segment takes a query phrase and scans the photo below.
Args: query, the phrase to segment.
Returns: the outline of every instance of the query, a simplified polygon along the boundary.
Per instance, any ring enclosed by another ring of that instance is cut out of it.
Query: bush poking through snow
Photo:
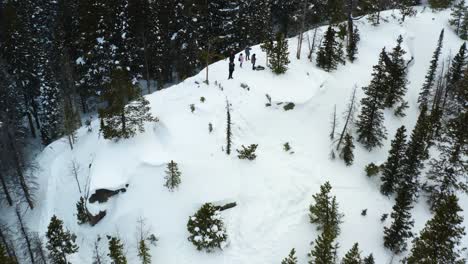
[[[238,158],[241,159],[245,159],[252,160],[256,159],[256,156],[255,151],[258,146],[257,144],[251,144],[250,146],[246,147],[243,144],[242,146],[242,150],[237,149],[236,151],[239,153]]]
[[[250,87],[246,84],[244,83],[242,83],[240,84],[241,88],[242,88],[246,90],[250,91]]]
[[[213,131],[213,127],[212,123],[209,123],[208,126],[209,133],[211,133]]]
[[[77,202],[76,206],[77,210],[77,214],[78,224],[84,224],[89,222],[90,220],[90,215],[88,210],[87,209],[86,204],[86,200],[82,197],[79,198],[81,199]]]
[[[192,113],[194,113],[195,109],[195,105],[194,104],[190,104],[190,106],[189,106]]]
[[[368,177],[372,177],[377,175],[379,173],[380,169],[380,167],[373,163],[368,164],[365,168],[366,174]]]
[[[200,97],[200,102],[203,103],[206,101],[205,97],[201,96],[203,97]]]
[[[382,214],[380,221],[383,223],[388,217],[388,214]]]
[[[362,216],[366,216],[367,214],[367,209],[363,209],[361,213]]]
[[[287,142],[283,145],[284,151],[289,152],[291,149],[289,142]]]
[[[166,180],[165,187],[166,187],[171,191],[178,187],[178,186],[181,182],[180,175],[181,177],[181,173],[178,168],[178,164],[172,160],[171,161],[171,162],[167,164],[167,167],[165,179]]]
[[[268,102],[264,105],[267,107],[270,107],[272,104],[272,100],[270,95],[268,94],[264,95],[266,96]]]
[[[289,257],[287,257],[280,263],[283,264],[297,264],[298,262],[296,255],[295,257],[295,252],[296,254],[294,247],[290,252],[288,256]]]
[[[108,240],[108,245],[109,251],[108,255],[110,259],[111,259],[113,264],[127,264],[127,260],[124,251],[124,245],[120,238],[118,237],[111,236],[107,236]]]
[[[295,104],[291,102],[289,103],[288,103],[283,107],[285,111],[293,110],[295,108]]]
[[[188,240],[194,244],[198,250],[205,250],[210,253],[213,249],[218,248],[223,249],[226,244],[227,236],[223,221],[222,220],[220,212],[213,204],[209,203],[205,203],[197,212],[196,214],[190,217],[187,224],[187,228],[190,234]]]

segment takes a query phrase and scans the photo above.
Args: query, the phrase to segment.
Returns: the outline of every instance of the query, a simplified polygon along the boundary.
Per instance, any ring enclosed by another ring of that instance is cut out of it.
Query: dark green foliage
[[[5,264],[15,264],[17,263],[12,257],[8,256],[7,252],[5,248],[1,242],[0,244],[0,263]],[[297,263],[295,262],[290,262],[293,263]],[[286,263],[288,263],[287,261]]]
[[[360,264],[362,263],[362,259],[361,259],[359,247],[358,243],[355,243],[351,249],[347,252],[343,259],[341,263],[344,264]]]
[[[399,9],[401,16],[402,16],[400,20],[403,22],[405,21],[406,17],[414,16],[416,14],[416,10],[413,8],[414,2],[414,0],[399,0],[395,1],[396,6],[394,6],[398,9]]]
[[[239,153],[238,158],[241,159],[245,159],[252,160],[256,159],[255,149],[256,150],[258,146],[257,144],[252,144],[247,147],[246,148],[243,144],[241,147],[243,148],[241,150],[237,149],[236,151]]]
[[[383,125],[383,111],[382,113],[383,102],[387,85],[386,81],[385,62],[387,58],[385,50],[382,50],[380,55],[378,64],[373,67],[372,79],[370,84],[366,87],[362,87],[366,96],[361,101],[362,108],[356,124],[357,128],[358,137],[357,141],[363,144],[369,151],[376,147],[382,146],[382,142],[386,137],[386,131]]]
[[[289,256],[282,260],[281,264],[297,264],[298,262],[296,255],[295,257],[295,253],[296,253],[294,248],[290,251]]]
[[[396,203],[393,207],[393,211],[390,215],[393,221],[389,227],[384,227],[384,246],[390,250],[395,254],[398,254],[405,251],[407,246],[407,239],[413,236],[411,229],[413,226],[414,222],[411,218],[411,213],[413,197],[409,189],[407,188],[400,188],[397,193]]]
[[[89,223],[90,219],[90,214],[86,206],[86,201],[84,197],[80,197],[80,198],[76,205],[77,210],[77,214],[78,224],[82,224]]]
[[[99,110],[99,115],[102,120],[101,130],[105,139],[117,139],[133,137],[137,131],[144,132],[144,122],[156,122],[159,120],[152,116],[150,112],[149,102],[141,95],[139,89],[133,84],[129,78],[129,73],[123,70],[115,70],[112,74],[112,81],[107,85],[102,97],[108,103],[107,107]]]
[[[322,45],[317,53],[317,57],[316,61],[318,67],[322,68],[326,71],[329,72],[336,69],[339,63],[345,63],[344,58],[343,50],[342,49],[342,45],[337,41],[336,37],[336,33],[333,27],[329,26],[327,31],[324,37],[324,40]]]
[[[171,162],[167,164],[167,167],[165,179],[166,180],[165,187],[166,187],[171,191],[178,187],[181,182],[180,175],[181,177],[181,173],[178,168],[178,164],[172,160],[171,161]]]
[[[405,117],[406,115],[405,111],[408,107],[409,108],[408,102],[404,101],[401,101],[400,105],[397,106],[394,111],[394,115],[398,117]]]
[[[293,110],[295,108],[295,104],[291,102],[287,103],[286,105],[284,105],[283,109],[286,111]]]
[[[374,259],[373,254],[370,254],[368,257],[364,258],[363,263],[364,264],[375,264],[375,260]]]
[[[287,143],[283,144],[283,147],[284,151],[289,152],[291,149],[289,142],[285,142]]]
[[[209,252],[216,248],[223,248],[227,239],[227,236],[224,224],[221,218],[220,212],[213,204],[209,203],[205,203],[197,212],[195,215],[190,217],[187,224],[187,228],[190,234],[188,240],[194,244],[198,250],[205,250]]]
[[[78,252],[78,247],[75,243],[75,235],[71,233],[63,228],[63,221],[59,219],[54,215],[51,219],[46,235],[48,241],[46,246],[49,251],[49,255],[51,260],[54,264],[68,264],[67,255],[69,255]]]
[[[363,209],[361,212],[362,217],[363,216],[366,216],[367,214],[367,209]]]
[[[382,184],[380,188],[381,193],[388,196],[394,192],[399,183],[403,178],[401,168],[405,158],[406,146],[406,128],[403,126],[397,130],[394,140],[393,139],[391,143],[391,148],[389,152],[387,160],[382,166],[382,176],[381,178]]]
[[[345,1],[343,0],[328,0],[327,3],[327,13],[330,24],[337,24],[345,19],[345,11],[344,13],[345,7]]]
[[[453,0],[430,0],[428,1],[431,8],[437,10],[441,10],[449,7],[453,2]]]
[[[266,46],[270,49],[267,52],[269,63],[268,67],[276,74],[283,74],[288,70],[287,66],[290,62],[289,59],[288,42],[285,37],[282,33],[278,33],[274,42],[272,42],[271,46]]]
[[[463,211],[458,204],[458,198],[454,195],[449,195],[444,198],[436,209],[435,214],[432,219],[428,221],[418,237],[413,240],[413,247],[407,261],[408,264],[430,263],[442,263],[461,264],[466,262],[461,256],[462,251],[460,247],[462,237],[465,235],[463,223],[463,216],[458,214]]]
[[[374,26],[376,26],[380,24],[380,12],[382,9],[380,0],[360,0],[362,1],[358,1],[358,9],[360,9],[363,14],[367,14],[367,18],[370,23]]]
[[[320,234],[314,243],[314,246],[309,255],[311,259],[308,264],[334,264],[336,259],[338,245],[334,243],[335,238],[333,234],[328,230],[324,230],[321,235]]]
[[[112,261],[113,264],[126,264],[127,260],[124,251],[124,246],[120,238],[115,236],[107,236],[108,240],[108,245],[109,253],[107,254]]]
[[[354,158],[353,150],[354,150],[353,138],[350,134],[346,134],[345,138],[345,142],[344,146],[341,151],[340,156],[344,161],[347,166],[348,166],[352,165]]]
[[[380,166],[375,165],[377,164],[372,163],[368,164],[365,168],[366,174],[368,177],[372,177],[376,175],[380,172]]]
[[[212,123],[209,123],[208,126],[209,132],[210,134],[213,130],[213,126]]]
[[[356,56],[358,52],[358,42],[360,41],[360,37],[358,28],[356,26],[351,34],[349,34],[350,38],[348,41],[348,44],[346,48],[347,52],[347,56],[350,61],[350,62],[354,62],[356,58]]]
[[[388,218],[388,214],[382,214],[380,221],[383,222]]]
[[[193,114],[195,110],[195,105],[194,104],[190,104],[189,108],[190,106],[190,110]]]
[[[401,35],[397,38],[397,45],[388,56],[390,60],[386,65],[386,67],[388,74],[386,81],[388,86],[387,88],[385,101],[384,102],[384,107],[392,107],[397,103],[402,101],[407,89],[406,86],[407,82],[406,75],[406,65],[405,61],[403,57],[406,53],[401,46],[403,39]]]
[[[138,244],[138,256],[140,259],[142,264],[151,264],[151,256],[149,248],[144,239],[141,239]]]
[[[203,103],[207,100],[206,99],[205,97],[200,97],[200,102]]]
[[[342,221],[343,215],[339,213],[338,203],[335,196],[331,196],[330,192],[332,188],[329,182],[327,182],[320,187],[320,192],[314,195],[313,196],[314,202],[310,205],[309,210],[309,216],[311,224],[317,224],[317,229],[327,233],[322,239],[330,239],[334,240],[338,236],[340,232],[340,228],[339,226]]]
[[[468,30],[468,6],[466,6],[466,4],[465,0],[459,0],[452,8],[451,18],[449,21],[450,25],[455,29],[456,34],[460,36],[461,38],[466,40],[467,38],[466,33]],[[463,35],[465,35],[465,38],[463,38]]]
[[[420,105],[420,109],[422,104],[423,104],[427,105],[432,92],[433,86],[435,84],[435,80],[438,63],[443,43],[444,34],[444,30],[442,30],[439,36],[438,44],[435,51],[434,51],[428,72],[426,75],[424,84],[418,98],[418,102]]]

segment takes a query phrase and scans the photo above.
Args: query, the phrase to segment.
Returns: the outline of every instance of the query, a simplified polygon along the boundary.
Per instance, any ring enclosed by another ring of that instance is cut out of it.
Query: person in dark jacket
[[[255,70],[256,69],[255,65],[256,61],[256,54],[253,54],[251,59],[252,65],[252,69]]]
[[[250,47],[246,47],[245,50],[246,58],[245,56],[246,60],[246,61],[250,60],[250,54],[251,48]]]
[[[229,59],[230,63],[234,63],[235,57],[234,53],[232,50],[229,56]]]
[[[234,62],[230,62],[229,65],[229,75],[228,79],[233,79],[232,75],[234,71],[235,66]]]

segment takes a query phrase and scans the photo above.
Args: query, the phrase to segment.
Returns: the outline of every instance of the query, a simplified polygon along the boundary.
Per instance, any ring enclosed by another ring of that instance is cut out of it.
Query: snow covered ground
[[[319,234],[308,218],[308,209],[313,195],[325,181],[330,181],[344,217],[339,241],[341,257],[356,241],[365,255],[373,252],[377,263],[389,263],[392,256],[383,246],[383,226],[390,223],[390,217],[383,225],[380,221],[381,214],[390,213],[395,200],[379,194],[379,179],[366,177],[362,168],[370,162],[382,163],[386,158],[391,140],[399,126],[406,125],[409,131],[414,125],[417,117],[416,101],[441,29],[446,28],[442,59],[455,54],[462,42],[448,27],[449,12],[432,13],[429,9],[419,14],[400,25],[389,10],[383,14],[388,21],[377,27],[370,26],[363,18],[357,22],[361,35],[358,58],[354,64],[348,63],[332,73],[326,73],[307,60],[307,46],[306,37],[301,61],[295,58],[297,38],[289,39],[291,65],[287,73],[280,76],[273,75],[268,68],[264,71],[252,71],[249,61],[240,69],[237,61],[233,80],[228,80],[228,62],[223,60],[210,66],[210,86],[203,83],[205,71],[177,85],[147,96],[154,114],[160,119],[159,123],[145,125],[146,131],[131,139],[114,142],[98,137],[99,121],[93,121],[93,132],[89,133],[83,128],[79,130],[77,144],[72,152],[65,140],[57,141],[46,148],[36,160],[40,166],[39,179],[38,208],[26,213],[31,229],[45,233],[50,217],[55,213],[77,235],[80,251],[72,257],[72,263],[91,263],[92,245],[97,235],[120,234],[125,242],[129,263],[137,263],[136,250],[136,220],[143,216],[159,239],[157,247],[152,247],[153,263],[175,264],[188,263],[279,263],[295,246],[300,263],[307,263],[310,244]],[[341,160],[330,160],[330,119],[335,103],[339,114],[344,110],[354,85],[358,85],[358,96],[362,95],[361,87],[368,84],[372,68],[382,48],[392,49],[400,33],[404,39],[404,47],[415,60],[409,71],[409,90],[407,96],[410,106],[406,118],[395,118],[390,110],[385,112],[385,124],[388,130],[388,139],[383,147],[369,152],[356,143],[355,164],[347,168]],[[187,220],[204,202],[237,201],[237,207],[222,212],[229,237],[229,247],[212,253],[199,252],[188,240]],[[102,188],[119,188],[129,183],[127,192],[114,197],[104,204],[91,206],[93,213],[105,208],[108,215],[95,227],[77,225],[75,204],[80,196],[76,183],[70,171],[70,164],[73,159],[80,165],[80,179],[82,187],[89,174],[91,190]],[[235,152],[229,156],[224,153],[226,118],[226,98],[231,102],[234,150],[248,144],[259,144],[256,161],[239,160]],[[182,182],[178,190],[170,192],[163,186],[166,166],[170,160],[176,160],[182,173]],[[414,209],[415,225],[413,231],[418,232],[431,215],[422,196]],[[265,55],[256,45],[251,52],[257,54],[258,64],[265,65]],[[275,102],[294,102],[296,106],[292,111],[285,111]],[[467,195],[459,195],[462,208],[468,209]],[[285,142],[290,142],[294,154],[287,153],[282,149]],[[266,100],[265,94],[269,94],[274,102],[274,107],[265,107]],[[215,129],[209,134],[208,125],[211,121]],[[241,89],[241,83],[247,84],[251,90]],[[361,216],[361,210],[368,208],[367,216]],[[195,112],[191,113],[189,104],[195,104]],[[468,246],[468,237],[464,237],[463,246]],[[465,224],[468,220],[468,212],[464,210]],[[200,103],[200,97],[206,97],[205,103]],[[103,248],[107,248],[107,240],[103,240]]]

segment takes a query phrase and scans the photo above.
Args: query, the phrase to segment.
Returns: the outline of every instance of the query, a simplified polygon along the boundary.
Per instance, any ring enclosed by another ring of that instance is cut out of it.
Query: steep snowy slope
[[[146,124],[146,132],[131,139],[114,142],[98,137],[99,121],[93,121],[93,132],[88,133],[84,127],[78,131],[78,142],[72,152],[64,140],[56,142],[46,148],[38,158],[40,191],[38,195],[39,207],[27,215],[32,228],[44,233],[53,214],[58,215],[77,236],[80,250],[72,259],[73,263],[91,263],[93,240],[99,235],[119,233],[124,239],[130,263],[137,263],[136,250],[136,222],[139,217],[145,217],[159,239],[157,247],[152,248],[153,263],[175,264],[188,263],[279,263],[292,247],[296,248],[300,263],[307,263],[310,244],[317,236],[318,232],[308,219],[308,209],[313,195],[325,181],[330,181],[344,217],[339,242],[341,256],[357,241],[365,254],[373,253],[377,263],[388,263],[392,254],[383,247],[383,226],[390,223],[389,219],[382,225],[379,217],[384,213],[389,213],[395,201],[379,194],[379,180],[366,178],[363,167],[370,162],[380,163],[386,159],[390,142],[399,126],[413,127],[417,116],[416,100],[441,29],[446,28],[442,58],[455,53],[462,43],[448,27],[449,11],[434,13],[419,9],[419,14],[400,25],[390,11],[383,14],[389,21],[373,28],[363,19],[357,22],[361,35],[358,58],[354,64],[348,63],[332,73],[326,73],[307,60],[307,47],[303,48],[302,60],[295,59],[297,39],[289,39],[291,65],[287,73],[278,77],[269,71],[252,71],[250,63],[246,62],[243,69],[237,65],[233,80],[227,80],[228,70],[227,61],[220,61],[210,66],[211,85],[203,84],[204,72],[172,87],[147,96],[154,114],[160,119],[160,123]],[[361,87],[368,84],[372,67],[376,62],[382,47],[393,48],[400,33],[404,39],[404,47],[414,59],[409,71],[409,90],[407,96],[410,106],[406,118],[395,118],[390,110],[385,112],[385,124],[388,130],[388,139],[383,147],[369,152],[356,143],[355,164],[347,168],[342,161],[329,159],[330,146],[329,133],[331,114],[336,103],[339,114],[343,111],[354,85],[359,86],[358,95],[362,95]],[[204,202],[237,201],[237,207],[223,212],[229,239],[229,246],[222,251],[207,253],[200,252],[188,241],[187,220]],[[108,215],[95,227],[76,225],[75,204],[80,196],[76,183],[70,171],[70,164],[73,159],[79,164],[81,185],[85,185],[86,177],[90,175],[90,189],[117,188],[129,184],[127,192],[112,198],[107,203],[90,208],[95,212],[104,208]],[[225,153],[226,99],[232,104],[234,150],[244,144],[258,144],[257,159],[253,161],[239,160],[234,153],[227,157]],[[182,182],[178,190],[170,192],[164,187],[165,165],[171,160],[178,162],[182,173]],[[414,231],[419,231],[431,215],[422,197],[413,210],[415,221]],[[269,94],[274,102],[295,102],[296,108],[286,112],[280,107],[265,107],[266,100],[265,94]],[[258,64],[265,65],[265,55],[256,45],[251,52],[257,54]],[[290,142],[294,154],[288,154],[282,149],[285,142]],[[467,195],[460,195],[461,208],[468,208]],[[208,125],[211,121],[215,129],[209,134]],[[367,216],[361,216],[361,210],[368,208]],[[195,112],[191,113],[189,104],[195,104]],[[241,83],[247,84],[250,89],[242,89]],[[464,238],[463,245],[468,247],[468,238]],[[202,104],[199,97],[205,97],[206,101]],[[464,215],[467,224],[468,214],[465,210]]]

